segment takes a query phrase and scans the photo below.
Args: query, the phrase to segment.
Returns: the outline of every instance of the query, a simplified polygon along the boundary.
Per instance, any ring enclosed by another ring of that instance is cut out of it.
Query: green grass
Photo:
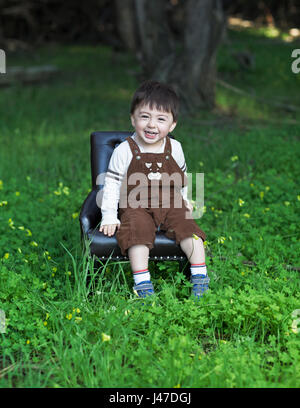
[[[240,96],[217,84],[215,112],[198,112],[191,117],[182,117],[174,133],[184,148],[189,172],[205,172],[205,214],[198,222],[207,235],[206,258],[211,284],[206,296],[197,303],[189,299],[190,284],[175,262],[149,264],[157,295],[142,302],[132,292],[133,280],[128,262],[107,262],[101,275],[93,268],[93,261],[81,247],[78,214],[90,187],[89,134],[95,130],[130,130],[129,103],[137,84],[132,72],[140,71],[133,57],[127,54],[114,54],[108,47],[50,46],[30,55],[8,56],[8,65],[57,64],[62,73],[49,84],[1,88],[0,155],[0,309],[5,310],[7,321],[6,334],[1,334],[0,387],[300,387],[299,338],[292,313],[300,307],[299,284],[299,221],[300,194],[299,187],[299,144],[300,112],[288,112],[260,102],[247,95]],[[300,75],[290,73],[291,50],[298,45],[275,42],[257,32],[229,32],[232,49],[250,49],[257,58],[253,71],[242,71],[231,58],[229,46],[220,47],[218,66],[221,77],[232,85],[263,98],[297,105]]]

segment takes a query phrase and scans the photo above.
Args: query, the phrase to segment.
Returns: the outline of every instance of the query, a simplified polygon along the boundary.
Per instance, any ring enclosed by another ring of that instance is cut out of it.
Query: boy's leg
[[[180,243],[181,248],[186,255],[188,259],[191,264],[200,264],[205,263],[205,252],[203,242],[201,238],[197,239],[197,240],[191,237],[190,237],[183,239]]]
[[[130,262],[132,271],[136,271],[145,269],[149,269],[148,268],[149,248],[145,245],[134,245],[128,249],[128,255]]]
[[[128,255],[133,273],[135,285],[133,289],[137,292],[139,297],[145,297],[150,295],[154,293],[153,284],[152,286],[150,275],[148,268],[149,248],[145,245],[134,245],[128,249]]]
[[[191,281],[193,285],[193,295],[197,297],[197,298],[202,297],[204,292],[208,289],[209,278],[207,275],[205,260],[205,251],[202,239],[197,239],[190,237],[182,240],[180,243],[181,248],[188,258],[191,265]]]

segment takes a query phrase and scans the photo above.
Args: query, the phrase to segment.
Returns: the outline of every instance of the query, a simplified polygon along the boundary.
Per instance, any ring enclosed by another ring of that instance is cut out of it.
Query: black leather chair
[[[115,236],[109,237],[100,232],[99,229],[101,218],[101,211],[97,204],[97,195],[104,185],[104,180],[99,180],[99,175],[106,173],[111,156],[115,147],[125,140],[132,132],[102,131],[104,132],[93,132],[90,139],[91,147],[91,164],[92,190],[84,201],[79,218],[82,243],[88,248],[89,254],[94,256],[104,263],[107,259],[116,260],[127,260],[129,261],[127,257],[122,255]],[[178,245],[174,241],[167,238],[162,232],[158,231],[156,237],[154,244],[154,248],[150,250],[149,257],[149,261],[160,261],[164,260],[171,261],[179,261],[180,270],[187,273],[188,261],[184,253]]]

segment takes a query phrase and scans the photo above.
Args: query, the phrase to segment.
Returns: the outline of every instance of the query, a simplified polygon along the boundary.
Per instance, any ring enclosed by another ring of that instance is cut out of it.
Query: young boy
[[[205,233],[200,229],[191,216],[193,208],[187,199],[186,172],[186,166],[181,144],[167,135],[176,128],[179,106],[179,100],[174,90],[167,85],[156,81],[145,81],[136,91],[133,97],[131,107],[131,122],[136,131],[122,143],[114,149],[106,175],[101,208],[102,214],[102,220],[99,231],[111,237],[116,231],[116,238],[124,256],[128,250],[128,255],[133,273],[135,285],[133,289],[137,292],[139,297],[145,297],[154,293],[148,268],[149,251],[153,246],[156,231],[158,227],[170,238],[175,240],[189,259],[191,270],[192,294],[197,298],[201,297],[208,288],[209,279],[205,263],[205,252],[203,242],[206,237]],[[120,220],[117,218],[119,206]],[[170,179],[174,180],[172,185]]]

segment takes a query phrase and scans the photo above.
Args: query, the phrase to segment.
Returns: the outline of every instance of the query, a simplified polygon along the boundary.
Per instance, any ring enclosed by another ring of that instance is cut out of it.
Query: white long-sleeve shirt
[[[120,196],[120,191],[122,180],[126,173],[133,156],[127,139],[116,147],[111,157],[105,178],[104,187],[101,205],[102,218],[101,225],[117,224],[121,222],[118,218],[118,207]],[[180,141],[170,138],[172,150],[172,155],[180,168],[186,174],[187,169],[184,155]],[[187,186],[182,188],[181,193],[185,201],[188,202],[187,195]],[[134,132],[131,136],[138,145],[141,152],[145,152],[143,148],[137,141],[136,134]],[[163,153],[165,148],[166,138],[160,149],[154,153]],[[151,153],[151,151],[147,151],[147,153]]]

